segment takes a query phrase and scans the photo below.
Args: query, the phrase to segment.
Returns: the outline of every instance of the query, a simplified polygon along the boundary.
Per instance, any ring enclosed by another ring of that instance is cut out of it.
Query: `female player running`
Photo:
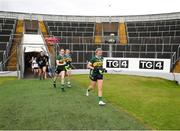
[[[38,64],[36,60],[36,57],[32,57],[32,69],[34,76],[35,77],[38,73],[39,68]]]
[[[65,54],[66,64],[65,69],[67,77],[67,86],[70,87],[71,87],[70,77],[71,75],[71,64],[72,60],[71,56],[70,51],[69,49],[66,49]]]
[[[105,105],[106,103],[102,101],[103,87],[103,72],[106,71],[102,68],[103,64],[102,50],[101,48],[97,48],[95,52],[95,56],[91,58],[91,59],[87,65],[87,68],[91,69],[90,70],[90,76],[91,82],[86,92],[86,96],[89,96],[89,92],[93,89],[95,89],[96,85],[97,82],[98,86],[98,93],[99,101],[99,105]]]
[[[65,71],[65,67],[66,63],[65,58],[65,50],[64,49],[60,49],[59,53],[56,58],[56,68],[54,80],[54,84],[53,82],[54,87],[56,87],[56,80],[59,75],[61,78],[61,90],[64,92],[65,91],[64,86],[65,82],[64,84]]]
[[[47,77],[46,69],[48,64],[49,58],[47,55],[44,54],[46,53],[41,51],[39,55],[36,60],[38,64],[39,68],[39,72],[38,70],[39,74],[40,81],[42,79],[40,78],[44,79],[48,78]]]

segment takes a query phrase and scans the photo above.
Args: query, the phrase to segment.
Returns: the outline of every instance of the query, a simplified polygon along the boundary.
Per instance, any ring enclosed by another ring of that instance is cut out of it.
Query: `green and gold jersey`
[[[89,62],[90,62],[92,67],[96,68],[103,67],[103,57],[99,57],[95,56],[91,58]],[[100,73],[96,70],[94,70],[93,73]],[[92,72],[92,71],[93,70],[89,71]]]
[[[59,62],[59,65],[65,65],[66,64],[66,60],[65,56],[63,56],[59,54],[58,56],[57,54],[56,60],[60,61]]]
[[[67,64],[69,64],[73,61],[72,60],[71,54],[65,54],[65,59]]]

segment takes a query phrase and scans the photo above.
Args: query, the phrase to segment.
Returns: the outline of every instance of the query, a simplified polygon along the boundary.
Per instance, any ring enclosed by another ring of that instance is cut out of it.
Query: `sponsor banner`
[[[121,58],[105,57],[103,63],[103,67],[107,69],[108,70],[120,70],[133,71],[156,72],[170,72],[170,59],[156,59],[140,58]]]

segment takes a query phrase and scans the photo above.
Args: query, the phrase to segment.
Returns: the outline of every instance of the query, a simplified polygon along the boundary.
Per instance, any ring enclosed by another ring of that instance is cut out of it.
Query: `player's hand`
[[[69,64],[68,66],[67,64],[65,67],[65,70],[69,70],[70,68]]]

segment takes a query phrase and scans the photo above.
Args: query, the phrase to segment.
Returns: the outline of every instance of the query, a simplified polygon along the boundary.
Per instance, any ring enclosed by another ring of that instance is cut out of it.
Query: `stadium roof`
[[[172,1],[166,0],[0,0],[0,11],[10,11],[17,12],[36,13],[45,14],[66,15],[73,15],[94,16],[114,16],[133,15],[156,14],[162,13],[179,12],[180,12],[179,4],[179,0],[170,0]]]

